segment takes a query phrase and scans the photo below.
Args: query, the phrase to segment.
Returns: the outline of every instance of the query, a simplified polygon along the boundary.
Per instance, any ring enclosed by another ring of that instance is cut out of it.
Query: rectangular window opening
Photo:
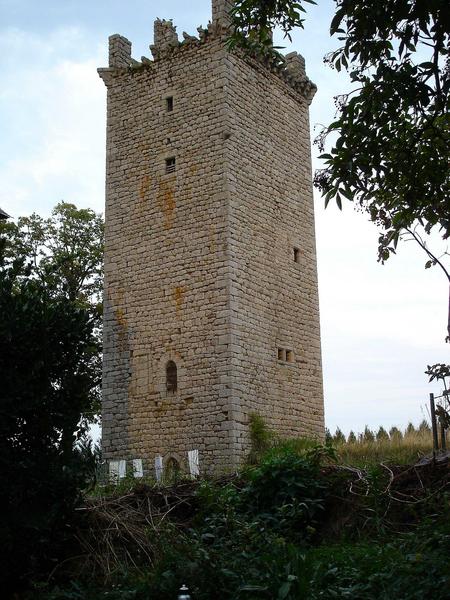
[[[168,173],[172,173],[175,171],[176,161],[175,157],[165,158],[165,172]]]
[[[299,263],[300,259],[300,252],[299,248],[295,247],[293,248],[294,262]]]
[[[166,97],[166,111],[168,112],[172,112],[174,107],[173,100],[173,96],[168,96],[170,97]]]
[[[284,348],[278,347],[277,351],[277,355],[278,361],[285,363],[291,363],[291,364],[295,363],[295,359],[294,352],[293,350]]]

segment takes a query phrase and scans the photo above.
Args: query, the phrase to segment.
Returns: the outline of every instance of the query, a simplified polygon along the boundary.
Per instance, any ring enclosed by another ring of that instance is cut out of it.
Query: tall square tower
[[[109,68],[98,69],[108,91],[107,126],[103,408],[103,451],[106,459],[143,459],[146,471],[152,469],[156,455],[187,468],[187,451],[199,450],[200,472],[233,470],[244,458],[249,445],[248,417],[256,412],[281,436],[324,436],[320,337],[308,109],[316,87],[306,78],[303,58],[295,53],[287,54],[285,68],[275,70],[238,52],[231,53],[226,49],[228,1],[213,0],[213,19],[206,29],[199,28],[199,38],[184,34],[181,43],[171,21],[155,21],[153,59],[132,60],[130,42],[117,34],[109,38]]]

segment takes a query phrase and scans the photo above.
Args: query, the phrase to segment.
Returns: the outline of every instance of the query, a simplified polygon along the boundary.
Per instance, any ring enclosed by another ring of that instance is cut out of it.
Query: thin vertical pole
[[[433,442],[433,453],[437,452],[439,448],[438,443],[438,436],[437,423],[435,409],[434,394],[430,392],[430,409],[432,426]]]
[[[445,428],[443,424],[442,423],[440,428],[441,438],[441,447],[442,451],[446,452],[446,432]]]

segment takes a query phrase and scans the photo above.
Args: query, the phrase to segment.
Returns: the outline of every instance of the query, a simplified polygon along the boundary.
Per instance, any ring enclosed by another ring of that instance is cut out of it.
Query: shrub
[[[403,437],[403,435],[401,431],[395,426],[393,426],[389,431],[389,435],[391,440],[393,441],[397,441],[402,439]]]
[[[429,423],[424,419],[423,419],[419,426],[418,431],[423,434],[423,433],[427,434],[431,432],[431,428]]]
[[[366,424],[366,426],[363,435],[362,440],[367,443],[373,442],[375,440],[375,436],[374,434]]]
[[[357,439],[355,433],[352,431],[350,431],[347,441],[349,444],[353,444],[357,442]]]
[[[339,427],[338,427],[335,432],[335,433],[333,437],[333,443],[336,444],[341,444],[346,442],[346,440],[345,436]]]
[[[323,447],[318,446],[300,455],[284,449],[276,449],[267,455],[261,464],[246,473],[246,484],[239,493],[237,508],[238,512],[245,514],[248,518],[256,518],[265,523],[291,537],[298,539],[307,539],[313,532],[319,518],[324,509],[324,502],[328,487],[320,472],[320,463],[324,451]],[[326,457],[332,454],[329,450],[325,450]]]
[[[412,435],[416,434],[416,430],[413,424],[414,423],[409,422],[406,428],[405,432],[405,436]]]
[[[273,445],[275,438],[274,434],[270,431],[262,417],[256,413],[252,413],[249,418],[250,450],[247,460],[248,464],[256,464],[267,450]]]
[[[380,426],[376,434],[376,440],[379,441],[384,441],[389,440],[389,435],[385,429],[381,426]]]

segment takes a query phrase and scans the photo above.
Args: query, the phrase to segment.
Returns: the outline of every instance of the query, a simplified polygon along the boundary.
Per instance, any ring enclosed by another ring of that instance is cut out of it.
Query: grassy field
[[[387,432],[382,426],[373,432],[367,425],[363,432],[358,434],[351,432],[346,437],[339,428],[332,435],[327,429],[325,443],[335,449],[337,462],[360,467],[374,465],[384,462],[400,465],[414,464],[422,458],[432,453],[433,445],[431,428],[427,422],[423,421],[417,428],[411,422],[403,431],[394,426]],[[267,429],[262,419],[254,414],[251,422],[252,448],[250,455],[250,462],[257,462],[264,453],[270,448],[283,447],[295,452],[301,452],[315,444],[314,440],[302,438],[296,438],[287,440],[279,438]]]
[[[416,429],[410,425],[403,434],[396,429],[392,435],[387,434],[379,436],[362,434],[352,441],[337,439],[333,439],[333,443],[336,449],[340,461],[351,465],[360,466],[376,463],[385,462],[397,464],[413,464],[423,457],[433,452],[432,431],[426,427]]]

